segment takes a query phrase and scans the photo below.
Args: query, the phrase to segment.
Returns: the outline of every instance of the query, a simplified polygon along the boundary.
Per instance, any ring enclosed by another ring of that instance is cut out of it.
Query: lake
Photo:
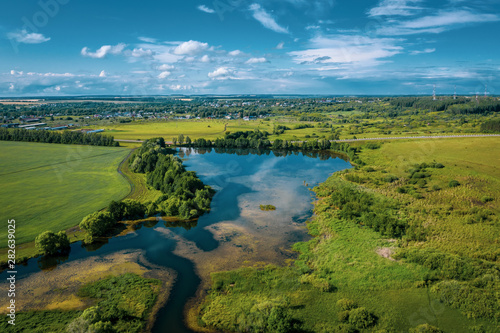
[[[186,223],[173,223],[161,220],[157,223],[146,223],[127,235],[110,239],[105,245],[91,249],[82,247],[80,243],[73,244],[66,263],[92,256],[104,256],[119,251],[140,249],[151,264],[175,270],[177,276],[168,301],[158,314],[153,331],[175,333],[192,332],[186,326],[184,320],[185,308],[192,307],[196,294],[209,287],[209,277],[211,272],[250,266],[263,266],[267,264],[282,265],[296,256],[291,250],[291,244],[308,239],[304,222],[312,216],[314,193],[309,189],[326,180],[332,173],[352,167],[348,162],[328,153],[295,152],[290,154],[244,150],[183,149],[178,152],[188,170],[196,171],[201,180],[214,188],[217,192],[213,199],[211,212],[199,218],[198,222]],[[18,280],[40,271],[42,259],[30,259],[27,266],[18,266]],[[260,205],[275,205],[276,211],[261,211]],[[17,299],[22,303],[22,291]],[[4,282],[6,271],[0,276]]]

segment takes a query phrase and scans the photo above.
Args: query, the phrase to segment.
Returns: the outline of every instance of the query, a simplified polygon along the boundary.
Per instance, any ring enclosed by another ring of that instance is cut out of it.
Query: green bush
[[[337,301],[337,306],[338,306],[340,310],[347,311],[352,309],[357,308],[357,306],[356,302],[353,301],[348,299],[341,299]]]
[[[381,146],[381,144],[379,143],[369,143],[365,144],[365,146],[367,149],[376,150],[374,149],[379,149]]]
[[[67,249],[70,247],[70,243],[65,231],[62,231],[55,233],[51,231],[45,231],[36,237],[35,242],[35,247],[42,253],[47,255],[51,255],[57,253],[58,251]]]
[[[436,294],[442,302],[454,308],[460,309],[468,318],[486,318],[495,319],[498,315],[498,310],[499,306],[498,299],[498,291],[500,288],[500,283],[496,277],[485,275],[471,282],[447,281],[440,282],[432,287],[431,291]]]
[[[451,180],[448,185],[451,189],[452,188],[460,186],[460,184],[457,180]]]
[[[95,237],[100,237],[105,235],[108,230],[116,224],[116,221],[109,212],[100,211],[91,214],[87,216],[80,222],[79,226],[81,229],[86,231],[89,236],[89,240],[91,240]]]
[[[396,257],[400,259],[405,259],[405,261],[418,264],[435,271],[441,278],[448,279],[455,279],[463,281],[473,279],[487,272],[487,268],[482,267],[482,263],[478,260],[474,260],[467,257],[461,257],[457,255],[450,254],[430,248],[421,249],[419,248],[413,248],[411,249],[401,250],[397,253]]]
[[[388,175],[384,177],[383,180],[388,183],[392,183],[398,180],[399,178],[393,175]]]
[[[415,192],[411,194],[413,195],[412,196],[416,199],[423,199],[424,197],[421,193]]]
[[[349,318],[350,311],[346,310],[344,311],[342,311],[338,313],[338,318],[340,322],[348,322]]]
[[[437,191],[441,190],[441,187],[437,185],[433,185],[432,188],[433,191]]]
[[[260,205],[260,209],[263,211],[272,211],[276,210],[276,207],[272,205],[268,204],[266,205]]]
[[[112,216],[116,221],[120,221],[124,219],[129,220],[138,219],[142,219],[145,215],[147,210],[145,205],[135,200],[127,199],[120,202],[112,201],[108,207],[108,210]]]
[[[354,327],[357,329],[365,329],[370,327],[376,324],[377,318],[363,307],[359,308],[357,308],[350,311],[349,316],[348,322]]]
[[[490,196],[483,196],[481,199],[481,200],[483,203],[487,203],[495,200],[494,199],[494,198]]]
[[[407,189],[406,187],[402,186],[403,187],[398,187],[396,190],[396,192],[403,194],[406,194],[408,190]]]

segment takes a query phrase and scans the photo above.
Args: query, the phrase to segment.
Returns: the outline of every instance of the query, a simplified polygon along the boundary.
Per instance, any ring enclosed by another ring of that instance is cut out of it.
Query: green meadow
[[[383,144],[360,143],[361,152],[359,156],[364,165],[334,175],[314,189],[319,198],[315,208],[315,216],[307,225],[313,240],[293,245],[299,256],[293,265],[284,267],[248,268],[212,274],[212,287],[199,310],[198,325],[216,330],[243,331],[364,332],[497,332],[500,327],[498,320],[500,306],[498,250],[500,231],[499,211],[500,183],[498,138],[475,138],[388,142]],[[411,170],[425,163],[441,167],[421,167],[420,171]],[[410,174],[420,175],[416,183]],[[436,328],[427,330],[423,325],[431,325]],[[454,179],[460,184],[450,186]]]
[[[33,241],[38,234],[46,230],[57,231],[67,229],[76,225],[87,215],[108,205],[110,201],[123,199],[130,191],[130,186],[124,177],[117,172],[118,166],[131,150],[119,148],[15,142],[2,142],[0,144],[0,177],[1,181],[0,202],[1,212],[0,247],[5,247],[7,243],[7,219],[16,219],[16,242],[19,244]]]

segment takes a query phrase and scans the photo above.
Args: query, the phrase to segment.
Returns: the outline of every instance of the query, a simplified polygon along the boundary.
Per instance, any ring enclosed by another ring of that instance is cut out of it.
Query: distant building
[[[19,124],[17,123],[11,123],[7,124],[2,124],[1,127],[6,128],[14,128],[19,126]]]
[[[27,118],[20,120],[23,122],[30,123],[40,121],[40,118]]]
[[[47,124],[45,123],[34,123],[36,124],[22,125],[17,126],[22,129],[32,129],[29,127],[34,127],[34,128],[39,126],[43,126]]]
[[[104,132],[104,129],[99,129],[95,130],[92,130],[87,132],[87,134],[95,133],[99,133]]]

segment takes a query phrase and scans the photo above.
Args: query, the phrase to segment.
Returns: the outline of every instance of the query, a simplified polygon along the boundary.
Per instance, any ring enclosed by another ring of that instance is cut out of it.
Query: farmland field
[[[0,142],[0,177],[2,184],[0,195],[1,216],[0,247],[6,247],[7,219],[16,219],[16,239],[18,244],[33,241],[38,234],[46,230],[58,231],[67,229],[78,224],[84,216],[105,207],[111,200],[120,200],[130,192],[130,185],[117,171],[117,167],[130,151],[129,149],[85,146],[14,142]]]
[[[105,128],[105,134],[112,135],[115,139],[130,140],[143,140],[161,136],[167,141],[171,141],[173,137],[177,137],[181,134],[188,136],[192,139],[204,138],[213,140],[219,137],[223,137],[225,132],[250,131],[257,130],[266,131],[272,134],[274,125],[280,125],[292,127],[303,122],[292,121],[292,122],[278,119],[275,121],[251,120],[253,121],[233,120],[183,120],[163,122],[135,122],[127,124],[115,124],[90,126],[96,129],[101,128]],[[281,136],[270,136],[271,141],[277,138],[290,140],[306,138],[306,135],[313,135],[314,133],[327,136],[331,133],[325,129],[309,128],[304,129],[292,130]]]

